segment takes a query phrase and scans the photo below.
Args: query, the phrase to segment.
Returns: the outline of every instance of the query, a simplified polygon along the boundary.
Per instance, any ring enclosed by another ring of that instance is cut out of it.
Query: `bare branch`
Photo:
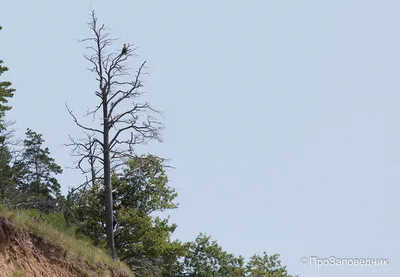
[[[73,118],[75,123],[81,128],[88,131],[97,132],[103,134],[103,131],[93,128],[87,127],[79,123],[77,119],[73,113],[72,112],[67,105],[68,104],[65,104],[67,109],[69,113]]]

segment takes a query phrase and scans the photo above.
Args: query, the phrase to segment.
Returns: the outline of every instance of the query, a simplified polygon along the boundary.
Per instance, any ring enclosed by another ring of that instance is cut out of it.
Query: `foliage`
[[[212,241],[210,236],[200,233],[196,240],[188,245],[186,253],[182,256],[180,260],[176,260],[174,271],[165,272],[163,277],[182,277],[186,276],[201,277],[292,277],[288,274],[285,266],[281,266],[281,262],[277,254],[269,256],[264,252],[264,256],[254,255],[246,265],[242,256],[237,257],[223,250],[216,241]]]
[[[73,190],[68,193],[66,201],[66,208],[65,217],[69,225],[76,227],[76,233],[89,238],[95,246],[102,247],[105,245],[105,234],[104,211],[104,196],[98,183],[95,183],[91,188],[78,192],[78,193]]]
[[[0,146],[0,178],[1,182],[0,187],[0,198],[4,204],[8,206],[7,203],[10,199],[15,193],[15,187],[12,178],[12,168],[10,164],[11,162],[12,157],[10,152],[7,146],[2,144]]]
[[[112,179],[114,191],[113,190],[115,220],[114,224],[115,240],[118,256],[123,262],[127,263],[137,276],[182,277],[186,276],[207,277],[291,277],[287,274],[286,267],[281,266],[278,255],[268,256],[265,252],[263,256],[254,255],[246,265],[243,256],[236,256],[225,251],[209,236],[200,234],[194,242],[184,243],[177,241],[172,241],[171,237],[177,226],[168,222],[169,218],[163,219],[152,215],[154,212],[177,208],[177,204],[173,202],[177,195],[175,191],[167,185],[168,181],[162,159],[152,155],[148,155],[129,160],[127,166],[120,175],[114,173]],[[96,182],[93,186],[78,193],[70,193],[67,198],[70,213],[70,221],[74,221],[78,233],[91,239],[96,245],[106,247],[104,215],[103,210],[104,188]]]
[[[237,257],[222,250],[222,249],[215,241],[211,241],[211,237],[200,233],[194,242],[190,243],[188,250],[183,260],[183,272],[175,273],[181,276],[225,276],[229,277],[238,276],[244,276],[243,265],[244,261],[242,257]]]
[[[11,88],[11,82],[5,81],[1,81],[0,79],[0,130],[4,130],[5,128],[3,121],[4,116],[6,111],[10,110],[11,106],[7,105],[8,101],[8,99],[13,97],[15,89]],[[0,60],[0,76],[9,70],[7,67],[2,65],[4,61]],[[0,31],[2,29],[1,25],[0,27]]]
[[[265,251],[262,256],[258,255],[252,256],[246,266],[246,276],[257,277],[289,277],[292,276],[288,274],[286,266],[282,266],[278,254],[270,255],[269,257]]]
[[[114,205],[114,222],[115,242],[118,255],[120,259],[128,264],[138,275],[155,274],[161,271],[165,264],[169,263],[182,253],[183,247],[179,241],[171,241],[170,237],[176,228],[176,224],[169,224],[168,220],[153,216],[152,213],[169,209],[174,209],[178,205],[173,201],[177,195],[174,190],[167,185],[168,181],[162,159],[152,155],[147,155],[128,161],[127,166],[119,176],[115,172],[112,177]],[[94,244],[100,246],[105,246],[105,224],[103,208],[104,198],[104,188],[96,182],[92,187],[77,193],[70,192],[67,198],[68,208],[70,212],[69,219],[77,228],[77,233],[91,238]]]
[[[169,209],[175,209],[178,205],[174,201],[177,196],[177,194],[174,189],[168,186],[168,178],[166,174],[165,167],[163,159],[153,155],[143,155],[129,160],[126,168],[124,168],[123,173],[120,177],[116,174],[113,175],[112,182],[115,191],[113,195],[114,202],[115,202],[114,209],[125,208],[134,208],[143,213],[149,215],[157,211],[163,211]]]
[[[136,210],[123,209],[119,211],[118,223],[120,226],[115,233],[117,251],[120,259],[129,265],[138,276],[159,276],[165,267],[171,260],[175,260],[179,255],[183,253],[184,249],[179,241],[171,241],[171,234],[177,229],[175,224],[170,225],[167,219],[161,219],[158,217],[153,218]]]
[[[56,209],[60,209],[63,202],[63,198],[60,191],[60,185],[54,175],[62,173],[62,168],[56,164],[54,159],[50,157],[50,152],[47,147],[43,149],[42,145],[44,141],[41,134],[37,134],[28,128],[26,134],[26,138],[23,143],[24,147],[21,159],[15,163],[15,168],[20,172],[16,179],[19,191],[29,197],[21,207],[28,208],[36,208],[42,211],[50,211]]]

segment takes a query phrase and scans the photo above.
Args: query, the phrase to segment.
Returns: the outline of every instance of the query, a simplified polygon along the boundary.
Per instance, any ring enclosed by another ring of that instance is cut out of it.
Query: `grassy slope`
[[[12,222],[16,229],[17,228],[32,233],[38,237],[44,239],[53,245],[59,247],[65,251],[67,257],[74,259],[78,259],[93,268],[99,266],[109,268],[126,276],[133,276],[133,274],[126,265],[121,262],[112,260],[104,251],[93,246],[90,242],[80,239],[75,238],[73,235],[73,231],[66,228],[62,216],[54,214],[47,215],[46,214],[42,220],[34,219],[35,217],[39,219],[39,214],[35,211],[10,211],[1,206],[0,207],[0,216]]]

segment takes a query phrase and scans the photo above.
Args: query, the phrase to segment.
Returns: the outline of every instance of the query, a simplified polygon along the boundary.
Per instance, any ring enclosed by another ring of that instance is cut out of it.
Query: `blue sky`
[[[64,106],[66,101],[78,116],[97,103],[92,92],[95,85],[94,77],[86,69],[89,65],[83,57],[84,46],[76,41],[90,34],[86,24],[90,7],[96,9],[100,21],[106,24],[114,37],[122,39],[113,46],[119,50],[124,42],[139,45],[137,64],[132,63],[132,68],[138,67],[140,61],[147,60],[149,74],[146,78],[146,99],[164,113],[164,144],[151,143],[143,150],[171,158],[176,169],[169,173],[171,185],[179,191],[179,209],[170,213],[172,221],[178,224],[177,237],[183,240],[193,240],[200,231],[211,234],[227,251],[247,256],[265,251],[280,254],[290,273],[313,277],[396,276],[400,269],[398,202],[400,174],[400,81],[400,22],[398,1],[339,0],[333,1],[142,1],[95,1],[46,1],[1,1],[0,57],[11,70],[1,78],[12,81],[16,91],[8,117],[17,121],[18,134],[21,138],[28,127],[44,135],[46,142],[57,162],[64,167],[73,165],[69,150],[60,146],[67,142],[67,133],[77,137],[81,132],[73,123]],[[300,258],[304,256],[351,258],[389,258],[390,266],[360,267],[317,267],[301,265]],[[66,169],[60,178],[64,190],[83,181],[79,172]]]

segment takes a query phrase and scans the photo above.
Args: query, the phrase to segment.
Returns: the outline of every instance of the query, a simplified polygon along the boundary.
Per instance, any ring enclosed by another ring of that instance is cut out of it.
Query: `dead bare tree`
[[[85,132],[86,137],[81,139],[75,140],[73,137],[69,136],[70,143],[64,145],[72,148],[72,156],[78,158],[75,162],[75,169],[79,169],[86,177],[86,181],[78,187],[73,188],[73,191],[78,191],[82,188],[85,189],[87,185],[92,185],[96,182],[103,179],[102,168],[98,166],[98,161],[102,162],[100,144],[96,140],[96,134],[90,133]]]
[[[133,77],[129,72],[130,70],[127,66],[127,61],[134,56],[135,49],[129,44],[124,44],[122,50],[107,52],[115,40],[111,38],[104,25],[99,24],[95,11],[91,11],[89,26],[94,36],[81,40],[81,42],[91,43],[86,49],[90,51],[90,55],[83,55],[92,67],[88,69],[95,74],[99,89],[93,93],[100,100],[94,109],[88,110],[85,115],[94,117],[90,126],[82,123],[67,105],[67,109],[76,124],[86,132],[86,139],[76,140],[70,137],[70,142],[68,146],[72,147],[73,155],[77,157],[76,167],[89,176],[84,185],[95,182],[102,179],[105,190],[105,213],[107,244],[112,258],[116,260],[117,256],[114,242],[113,227],[113,200],[112,195],[111,172],[116,170],[130,159],[137,157],[135,153],[135,145],[144,144],[150,140],[161,140],[162,123],[157,119],[158,111],[152,108],[148,102],[137,102],[138,98],[144,94],[140,89],[144,86],[141,79],[145,72],[145,62],[141,63]],[[100,121],[96,123],[96,113],[102,111]]]
[[[15,130],[11,128],[15,123],[15,121],[9,121],[2,119],[2,124],[5,128],[0,131],[0,202],[4,205],[9,208],[15,207],[17,203],[21,202],[22,195],[16,192],[16,185],[14,179],[13,181],[15,171],[13,168],[13,163],[20,158],[21,150],[21,140],[15,137]]]
[[[15,129],[12,129],[12,127],[16,122],[17,121],[3,120],[2,121],[2,125],[6,128],[2,130],[0,130],[0,146],[4,146],[9,148],[10,153],[15,157],[17,157],[21,151],[21,144],[22,140],[18,138],[15,137]]]

